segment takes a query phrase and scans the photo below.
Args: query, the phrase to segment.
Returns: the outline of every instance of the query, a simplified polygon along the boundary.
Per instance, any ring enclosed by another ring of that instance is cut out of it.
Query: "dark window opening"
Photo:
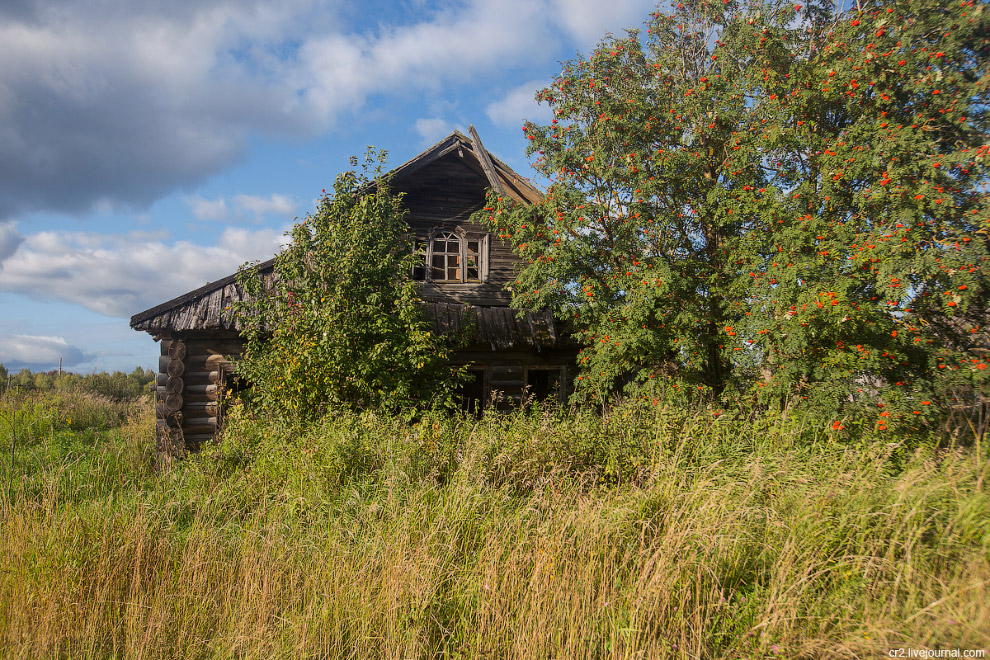
[[[415,240],[415,253],[417,261],[413,268],[412,277],[413,280],[422,281],[426,280],[427,270],[427,241],[422,239]]]
[[[559,366],[551,368],[528,368],[526,375],[526,393],[527,399],[538,402],[551,401],[560,401],[562,393],[563,371]]]
[[[466,266],[465,281],[480,281],[480,242],[476,240],[467,242]]]
[[[487,399],[487,369],[476,369],[467,370],[467,379],[458,386],[455,395],[461,408],[470,413],[478,415],[484,410]]]

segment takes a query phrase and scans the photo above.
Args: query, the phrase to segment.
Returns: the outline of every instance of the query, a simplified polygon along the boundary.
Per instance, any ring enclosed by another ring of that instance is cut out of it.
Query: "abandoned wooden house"
[[[485,150],[473,126],[469,137],[456,132],[391,172],[392,189],[404,193],[408,222],[423,260],[411,276],[421,282],[421,292],[436,332],[458,330],[469,316],[472,333],[469,344],[456,354],[454,364],[469,365],[470,380],[463,388],[465,406],[479,406],[501,395],[506,405],[518,404],[524,395],[541,399],[570,391],[575,349],[549,312],[519,312],[509,307],[510,295],[504,287],[511,279],[518,259],[508,244],[471,219],[471,215],[484,206],[487,188],[526,204],[540,200],[541,192]],[[230,311],[231,303],[243,297],[235,273],[132,316],[131,328],[147,332],[160,341],[161,353],[157,383],[158,449],[181,447],[192,449],[213,438],[222,420],[221,394],[245,345],[236,319]],[[272,271],[274,259],[259,266],[261,272]]]

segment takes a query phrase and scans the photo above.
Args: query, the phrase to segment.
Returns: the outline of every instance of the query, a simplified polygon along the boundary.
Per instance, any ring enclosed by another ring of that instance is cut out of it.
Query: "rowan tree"
[[[688,1],[651,15],[645,30],[605,38],[589,56],[566,62],[553,83],[536,96],[555,111],[550,125],[525,124],[536,169],[552,181],[544,204],[526,209],[493,198],[489,214],[500,235],[511,239],[525,260],[514,287],[514,303],[524,307],[549,307],[572,320],[582,343],[580,385],[591,391],[607,390],[627,378],[641,383],[660,376],[719,394],[728,386],[782,394],[816,387],[837,398],[866,393],[886,404],[929,396],[944,369],[983,372],[985,361],[963,365],[960,359],[983,330],[987,305],[987,63],[987,17],[982,4],[970,2],[861,2],[853,9],[776,2]]]

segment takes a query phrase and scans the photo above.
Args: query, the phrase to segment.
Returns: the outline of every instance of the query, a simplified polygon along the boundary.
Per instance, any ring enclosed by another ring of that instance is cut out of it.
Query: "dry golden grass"
[[[14,658],[760,658],[877,657],[891,648],[986,648],[990,641],[990,501],[985,488],[988,468],[973,449],[899,448],[804,434],[804,423],[706,421],[676,410],[629,410],[606,417],[517,416],[470,421],[428,417],[416,425],[370,415],[333,420],[302,435],[235,415],[223,445],[159,473],[152,469],[148,449],[152,441],[148,412],[86,444],[35,439],[23,446],[10,497],[3,495],[0,538],[0,656]]]

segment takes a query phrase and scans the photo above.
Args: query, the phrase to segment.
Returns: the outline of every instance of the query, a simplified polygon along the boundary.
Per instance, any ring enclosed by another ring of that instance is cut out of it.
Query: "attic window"
[[[487,236],[468,236],[459,231],[441,231],[429,239],[416,239],[415,248],[418,259],[417,265],[413,269],[412,276],[414,280],[441,283],[482,282],[485,278],[487,263]]]
[[[444,281],[461,281],[461,242],[455,233],[449,232],[442,232],[433,239],[432,246],[430,279],[435,282]]]

